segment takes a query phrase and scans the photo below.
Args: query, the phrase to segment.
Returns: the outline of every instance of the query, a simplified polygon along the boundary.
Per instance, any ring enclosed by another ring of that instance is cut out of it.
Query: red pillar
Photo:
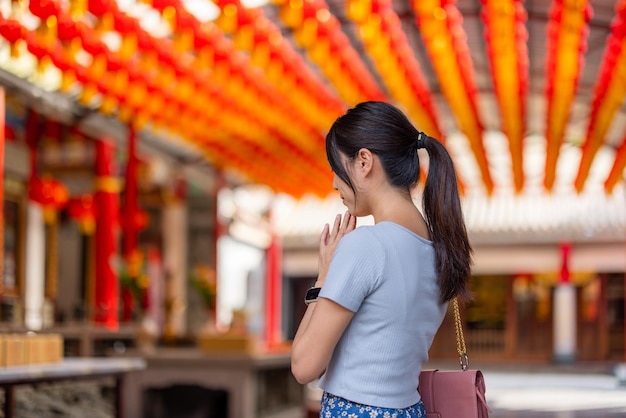
[[[114,259],[117,255],[117,249],[119,202],[119,182],[114,176],[115,171],[114,156],[114,146],[109,140],[96,140],[96,160],[95,171],[96,177],[94,202],[97,209],[95,239],[95,316],[96,324],[102,324],[111,329],[116,329],[118,325],[118,297],[119,292],[118,273],[115,269]]]
[[[560,250],[562,263],[561,264],[560,279],[560,283],[564,284],[568,284],[571,280],[569,266],[569,260],[571,249],[571,245],[568,243],[562,243],[560,246]]]
[[[270,245],[266,251],[267,269],[266,304],[265,305],[266,310],[265,321],[265,340],[268,347],[277,346],[282,340],[281,334],[282,274],[282,247],[280,239],[276,234],[272,233],[272,237]]]
[[[5,132],[5,93],[4,89],[0,87],[0,214],[3,214],[4,191],[3,187],[4,177],[4,160]],[[4,249],[3,222],[0,222],[0,241]],[[3,272],[4,251],[0,252],[0,272]],[[3,292],[2,285],[2,277],[0,277],[0,296]]]
[[[136,153],[136,134],[132,126],[129,126],[128,146],[128,150],[124,189],[124,203],[122,215],[123,231],[123,238],[122,247],[124,259],[128,260],[132,253],[137,250],[138,234],[136,215],[138,211],[137,194],[137,167],[138,161]],[[129,289],[123,289],[122,294],[122,304],[123,302],[122,316],[123,322],[132,320],[133,298]]]

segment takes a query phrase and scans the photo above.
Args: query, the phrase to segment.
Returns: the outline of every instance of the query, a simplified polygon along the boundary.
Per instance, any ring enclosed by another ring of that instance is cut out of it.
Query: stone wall
[[[98,380],[47,383],[43,384],[16,386],[14,391],[15,411],[15,418],[114,418],[114,408],[115,400],[114,381],[111,377]],[[4,393],[1,393],[0,398],[4,404]],[[0,418],[5,416],[0,408]]]

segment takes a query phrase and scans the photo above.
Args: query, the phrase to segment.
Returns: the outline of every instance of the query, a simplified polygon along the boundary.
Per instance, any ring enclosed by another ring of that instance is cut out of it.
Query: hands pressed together
[[[318,278],[315,284],[316,287],[321,287],[325,281],[329,265],[335,250],[341,238],[356,228],[356,217],[348,212],[346,210],[345,215],[337,214],[331,231],[329,224],[325,224],[320,239],[319,253],[318,270]]]

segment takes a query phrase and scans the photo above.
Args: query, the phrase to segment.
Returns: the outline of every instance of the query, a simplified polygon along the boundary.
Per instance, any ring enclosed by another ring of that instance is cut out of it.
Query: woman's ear
[[[358,152],[356,157],[357,169],[364,172],[366,174],[372,169],[373,163],[373,155],[371,151],[365,148],[361,148]]]

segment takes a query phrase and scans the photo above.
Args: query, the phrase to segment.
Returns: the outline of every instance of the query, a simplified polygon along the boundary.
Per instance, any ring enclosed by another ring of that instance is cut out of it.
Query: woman
[[[326,138],[327,157],[334,173],[333,186],[339,192],[347,211],[344,216],[337,215],[332,229],[326,224],[320,238],[319,274],[315,285],[307,294],[308,307],[296,333],[292,348],[292,371],[299,383],[308,383],[320,377],[319,385],[324,390],[320,414],[323,418],[336,416],[361,417],[425,417],[424,406],[416,389],[422,365],[428,358],[428,350],[445,314],[448,301],[455,297],[468,298],[466,286],[470,271],[472,253],[463,219],[454,166],[442,143],[416,130],[403,113],[385,102],[363,102],[335,121]],[[424,217],[412,201],[411,192],[418,182],[420,171],[418,151],[421,147],[429,153],[429,169],[422,196]],[[356,228],[356,217],[373,215],[375,225]]]

